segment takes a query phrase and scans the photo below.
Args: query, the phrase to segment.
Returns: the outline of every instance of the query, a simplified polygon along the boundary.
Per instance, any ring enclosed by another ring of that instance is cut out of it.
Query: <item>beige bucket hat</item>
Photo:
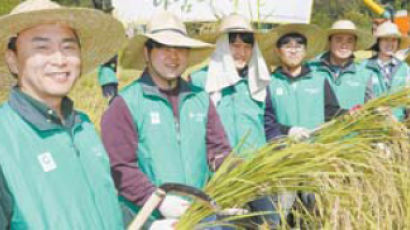
[[[409,47],[410,45],[410,38],[408,37],[403,36],[400,32],[396,24],[395,24],[390,21],[387,21],[381,24],[377,27],[375,32],[374,37],[379,38],[393,37],[401,39],[400,40],[400,44],[398,48],[398,50],[405,49]]]
[[[354,23],[352,21],[348,20],[339,20],[335,22],[334,22],[331,28],[327,29],[327,37],[329,41],[330,36],[337,34],[351,34],[355,36],[356,36],[357,40],[355,50],[365,50],[372,46],[373,43],[374,45],[375,40],[373,37],[370,32],[367,32],[363,30],[358,29]]]
[[[153,15],[147,26],[147,32],[143,34],[138,34],[132,38],[125,49],[120,61],[123,68],[132,69],[143,70],[146,64],[143,53],[145,43],[149,38],[157,42],[168,46],[177,47],[181,47],[191,48],[190,55],[188,62],[188,68],[199,64],[209,57],[213,50],[213,45],[188,37],[185,25],[179,18],[171,13],[163,11],[154,15]]]
[[[75,8],[63,7],[58,4],[48,0],[27,0],[18,5],[8,14],[0,17],[0,72],[9,73],[4,57],[10,38],[17,36],[19,32],[43,24],[64,24],[75,30],[80,42],[81,46],[82,74],[86,74],[94,69],[100,64],[110,59],[120,49],[126,41],[125,32],[121,23],[112,17],[97,10],[82,8]]]
[[[305,59],[309,59],[314,57],[320,53],[325,49],[326,43],[326,37],[324,31],[319,28],[318,26],[310,24],[293,23],[281,25],[275,28],[270,32],[273,36],[273,39],[270,39],[268,44],[264,45],[265,46],[260,45],[260,47],[266,62],[269,67],[279,66],[280,64],[279,52],[276,46],[278,40],[285,35],[292,33],[298,33],[306,37],[307,43],[306,55]]]

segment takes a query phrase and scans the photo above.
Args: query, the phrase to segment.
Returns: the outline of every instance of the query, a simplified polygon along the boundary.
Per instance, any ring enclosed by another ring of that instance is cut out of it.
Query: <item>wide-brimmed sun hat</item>
[[[307,41],[306,54],[305,60],[309,59],[314,57],[323,51],[326,45],[326,37],[324,31],[319,28],[318,26],[310,24],[293,23],[281,25],[275,28],[270,32],[273,36],[273,39],[269,40],[269,43],[265,45],[259,45],[262,52],[266,62],[269,67],[278,66],[281,64],[279,56],[279,52],[276,44],[280,38],[288,34],[295,33],[301,34],[306,37]]]
[[[196,36],[197,38],[207,42],[214,43],[215,43],[218,38],[222,35],[228,33],[234,32],[241,33],[255,33],[254,29],[252,27],[251,23],[248,19],[241,15],[234,13],[233,13],[222,18],[220,22],[219,23],[217,31],[213,32],[202,33],[202,34]]]
[[[410,37],[404,36],[401,34],[399,30],[397,25],[389,21],[386,21],[378,26],[374,34],[374,37],[379,38],[396,38],[400,39],[400,43],[398,49],[399,50],[408,48],[410,45]]]
[[[254,30],[251,24],[251,21],[245,17],[237,13],[233,13],[222,18],[218,27],[217,31],[213,33],[204,33],[194,37],[210,43],[215,43],[219,37],[225,34],[232,33],[254,33],[255,39],[259,45],[266,46],[269,41],[273,38],[273,33],[262,33]]]
[[[86,74],[94,69],[100,64],[110,59],[123,46],[126,41],[125,32],[121,23],[109,15],[94,9],[62,7],[58,4],[48,0],[27,0],[18,5],[8,14],[0,17],[0,72],[9,72],[5,60],[5,54],[10,38],[18,36],[19,33],[27,29],[46,24],[60,24],[65,25],[73,29],[79,39],[81,47],[81,58],[82,74]]]
[[[355,50],[364,50],[369,48],[373,43],[374,45],[375,40],[371,34],[370,32],[367,32],[363,30],[358,29],[354,23],[352,21],[348,20],[338,20],[332,24],[331,28],[327,29],[327,31],[326,29],[328,41],[330,37],[330,36],[338,34],[351,34],[355,36],[357,38],[356,43]]]
[[[209,57],[213,50],[213,45],[189,37],[186,30],[186,27],[180,18],[165,10],[153,15],[146,27],[147,32],[143,34],[139,34],[133,37],[129,42],[121,58],[120,63],[123,68],[130,69],[143,70],[146,64],[144,57],[144,47],[147,40],[150,39],[161,44],[172,47],[190,48],[190,55],[188,61],[188,68],[199,64]]]

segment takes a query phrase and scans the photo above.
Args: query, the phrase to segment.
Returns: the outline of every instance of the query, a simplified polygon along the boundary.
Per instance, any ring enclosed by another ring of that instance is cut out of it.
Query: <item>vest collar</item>
[[[329,72],[334,73],[333,68],[332,70],[332,65],[330,62],[330,53],[329,51],[325,53],[319,58],[320,65],[319,66],[319,70],[325,71]],[[348,62],[342,67],[341,68],[340,74],[351,72],[349,73],[355,73],[356,71],[356,67],[354,63],[354,56],[352,56]]]
[[[310,78],[312,77],[310,73],[312,72],[310,68],[307,64],[303,64],[302,67],[301,73],[297,76],[295,77],[291,76],[284,72],[282,67],[278,67],[275,71],[275,73],[278,73],[280,77],[281,77],[288,80],[297,80],[303,78]]]
[[[148,72],[144,71],[141,77],[138,81],[139,81],[142,87],[143,93],[146,95],[154,96],[163,98],[165,99],[164,95],[161,93],[157,85],[153,82],[152,78]],[[193,94],[193,92],[188,82],[187,82],[180,77],[179,77],[178,81],[179,93],[179,98],[183,98],[189,95]]]
[[[10,97],[8,103],[12,109],[18,113],[23,119],[30,123],[36,128],[43,131],[47,130],[60,129],[71,129],[75,124],[81,122],[80,118],[77,114],[73,108],[73,103],[68,97],[64,97],[62,101],[62,110],[64,118],[64,125],[53,109],[43,103],[38,101],[26,94],[22,92],[16,87],[14,87],[11,92]]]

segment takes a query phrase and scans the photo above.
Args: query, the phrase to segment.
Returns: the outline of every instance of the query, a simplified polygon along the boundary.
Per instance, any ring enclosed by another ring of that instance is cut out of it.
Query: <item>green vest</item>
[[[366,74],[370,77],[369,82],[371,86],[372,92],[376,98],[384,94],[394,93],[396,91],[401,89],[407,84],[407,80],[409,72],[409,66],[404,62],[400,61],[396,70],[393,74],[392,79],[391,86],[389,87],[377,63],[375,58],[372,58],[365,61],[363,64],[364,68],[365,66]],[[405,118],[405,108],[398,108],[393,110],[394,115],[401,121]]]
[[[248,80],[244,78],[232,86],[224,88],[221,92],[221,98],[216,106],[218,114],[224,127],[231,145],[238,153],[243,154],[254,151],[266,143],[266,138],[264,128],[264,124],[265,102],[260,102],[253,99],[250,94],[248,84]],[[204,68],[192,74],[191,75],[192,84],[204,88],[208,72],[208,68]]]
[[[0,107],[0,166],[3,171],[6,182],[14,201],[11,229],[120,229],[124,228],[115,188],[111,178],[109,160],[102,144],[92,124],[86,115],[80,113],[76,115],[76,122],[71,130],[60,128],[56,124],[54,128],[38,125],[42,123],[47,125],[47,120],[30,123],[23,119],[7,102]],[[27,111],[26,107],[21,110]]]
[[[280,124],[292,127],[293,126],[297,126],[312,129],[316,128],[325,121],[325,96],[324,87],[326,78],[323,75],[313,76],[314,73],[310,72],[303,76],[293,79],[285,76],[279,69],[272,74],[272,80],[269,86],[273,109],[274,107],[275,109],[276,118]]]
[[[368,80],[368,75],[366,75],[364,69],[360,67],[361,65],[353,62],[343,69],[338,76],[320,59],[311,63],[310,62],[310,67],[314,69],[314,76],[322,75],[328,79],[331,86],[337,98],[341,108],[346,109],[350,109],[356,105],[360,104],[364,104],[365,100],[365,96],[366,88]]]
[[[108,67],[103,65],[98,67],[98,81],[100,86],[103,86],[112,83],[118,83],[118,80],[114,71],[111,67]]]
[[[196,87],[192,87],[182,80],[179,81],[180,92],[179,97],[179,120],[176,120],[173,113],[172,106],[166,98],[162,95],[146,73],[142,78],[132,83],[120,92],[128,107],[133,118],[134,124],[137,129],[138,135],[138,146],[137,150],[138,164],[143,173],[145,173],[152,183],[157,186],[169,182],[173,182],[180,183],[200,188],[204,186],[209,176],[209,169],[207,161],[206,144],[206,135],[207,119],[209,107],[209,96],[203,91]]]

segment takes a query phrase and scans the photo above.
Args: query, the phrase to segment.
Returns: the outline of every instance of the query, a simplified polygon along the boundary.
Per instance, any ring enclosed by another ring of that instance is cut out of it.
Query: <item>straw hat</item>
[[[401,39],[400,40],[400,44],[398,48],[398,50],[405,49],[409,47],[410,45],[410,38],[408,37],[404,37],[400,32],[396,24],[393,23],[389,21],[386,21],[377,27],[377,28],[374,35],[377,38],[387,38],[392,37]]]
[[[351,34],[355,36],[357,38],[355,51],[356,50],[364,50],[369,48],[375,42],[370,32],[366,32],[362,30],[357,29],[356,25],[351,21],[349,20],[339,20],[335,22],[334,22],[332,26],[326,31],[327,33],[327,38],[329,39],[331,35],[340,34]]]
[[[203,61],[212,53],[213,49],[212,50],[213,45],[188,37],[185,25],[177,16],[165,11],[163,11],[153,16],[147,25],[147,33],[134,36],[130,41],[121,58],[121,64],[123,68],[143,70],[146,64],[143,56],[145,43],[149,39],[151,39],[166,46],[191,48],[190,55],[188,62],[188,68],[197,65]]]
[[[9,73],[4,57],[10,39],[22,31],[39,25],[60,23],[66,25],[75,30],[80,42],[81,46],[82,74],[86,74],[94,69],[100,64],[111,58],[122,46],[126,40],[124,29],[121,23],[112,17],[97,10],[82,8],[73,8],[63,7],[58,4],[48,0],[27,0],[18,5],[8,14],[0,17],[0,72],[3,71]]]
[[[307,40],[306,55],[305,59],[309,59],[314,57],[320,53],[324,50],[326,44],[324,32],[316,25],[306,24],[293,23],[281,25],[273,29],[271,32],[273,36],[273,39],[270,39],[268,44],[260,47],[266,62],[269,67],[277,66],[280,65],[279,51],[276,46],[278,40],[285,35],[292,33],[298,33],[306,37]]]

